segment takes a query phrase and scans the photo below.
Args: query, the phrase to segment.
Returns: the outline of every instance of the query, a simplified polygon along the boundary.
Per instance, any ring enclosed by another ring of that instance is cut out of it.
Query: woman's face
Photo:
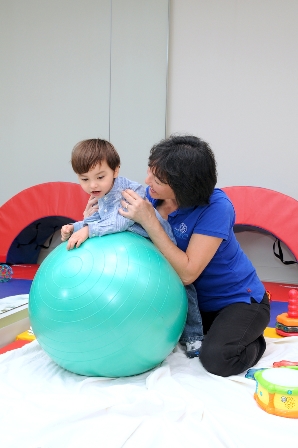
[[[174,192],[170,186],[169,185],[162,182],[157,178],[151,170],[149,166],[147,172],[147,178],[146,176],[145,182],[149,187],[149,192],[151,197],[155,199],[165,200],[166,199],[176,199],[175,196]]]

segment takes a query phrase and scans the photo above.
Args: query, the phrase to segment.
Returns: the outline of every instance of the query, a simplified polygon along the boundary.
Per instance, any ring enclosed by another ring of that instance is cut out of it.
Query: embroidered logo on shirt
[[[179,227],[178,228],[174,228],[174,235],[178,238],[183,239],[187,239],[188,237],[187,231],[187,227],[185,223],[181,223]]]

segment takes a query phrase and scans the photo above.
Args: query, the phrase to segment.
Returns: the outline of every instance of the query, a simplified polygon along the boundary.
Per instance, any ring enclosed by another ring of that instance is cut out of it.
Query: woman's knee
[[[204,368],[210,373],[220,376],[224,377],[232,375],[232,368],[231,364],[232,358],[226,358],[224,354],[224,350],[220,349],[219,347],[215,347],[206,349],[207,348],[203,349],[204,343],[203,344],[200,351],[200,360]]]
[[[229,344],[223,345],[218,344],[203,343],[200,352],[200,360],[204,368],[211,373],[220,376],[225,377],[242,373],[257,363],[263,354],[266,348],[265,338],[261,336],[251,343],[245,346]]]

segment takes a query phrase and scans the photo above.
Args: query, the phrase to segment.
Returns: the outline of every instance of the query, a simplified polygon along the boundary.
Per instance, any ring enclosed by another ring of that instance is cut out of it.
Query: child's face
[[[85,192],[95,197],[100,198],[106,194],[113,188],[114,179],[118,176],[119,170],[118,166],[114,172],[109,166],[105,160],[100,164],[98,164],[86,173],[77,175],[81,186]]]

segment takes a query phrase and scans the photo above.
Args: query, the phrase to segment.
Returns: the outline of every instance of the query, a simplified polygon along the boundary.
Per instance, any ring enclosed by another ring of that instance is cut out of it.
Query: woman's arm
[[[222,240],[221,238],[214,237],[198,234],[193,234],[191,238],[186,252],[179,249],[168,237],[156,217],[153,206],[147,201],[141,198],[131,190],[122,192],[124,198],[129,204],[127,210],[124,211],[120,209],[119,213],[132,219],[140,224],[147,232],[155,246],[161,251],[176,271],[184,284],[189,284],[196,280],[215,254]]]

